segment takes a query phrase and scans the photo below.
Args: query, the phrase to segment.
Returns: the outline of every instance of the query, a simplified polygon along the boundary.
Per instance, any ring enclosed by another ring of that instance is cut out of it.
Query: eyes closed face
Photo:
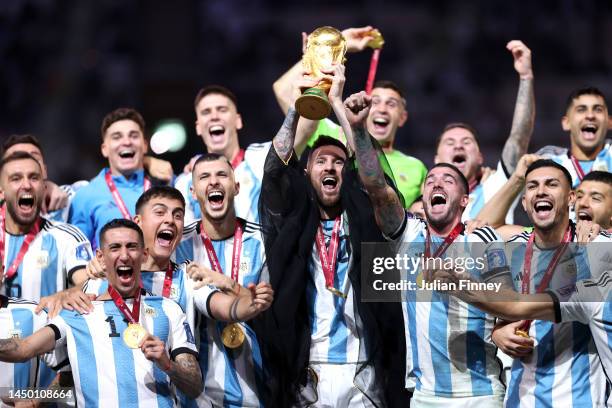
[[[460,170],[470,182],[475,177],[483,161],[478,144],[473,134],[465,128],[456,127],[448,130],[441,137],[437,150],[435,161],[437,163],[447,163],[452,164]]]
[[[319,203],[324,207],[332,207],[339,203],[340,199],[340,193],[342,182],[342,171],[345,163],[346,157],[344,153],[339,147],[333,146],[323,146],[313,152],[308,164],[308,172],[311,183],[317,195]]]
[[[407,113],[402,98],[396,91],[386,88],[375,88],[372,92],[372,102],[369,114],[367,120],[367,128],[370,134],[378,140],[380,144],[384,147],[390,146],[394,139],[398,128],[404,125],[407,119]]]
[[[205,96],[201,99],[196,108],[196,131],[203,139],[208,151],[212,153],[224,154],[233,147],[238,145],[238,138],[237,131],[242,128],[242,121],[235,105],[230,99],[223,95],[213,93]]]
[[[586,152],[590,152],[602,145],[604,142],[609,123],[608,114],[608,110],[604,100],[600,96],[585,94],[573,100],[572,104],[562,119],[562,126],[564,130],[570,132],[571,142]]]
[[[193,195],[198,201],[204,215],[213,219],[221,219],[227,216],[234,207],[234,197],[239,193],[239,184],[235,182],[233,170],[227,160],[223,159],[218,160],[199,162],[193,170]]]
[[[116,175],[120,174],[129,175],[134,172],[143,168],[143,160],[144,156],[147,151],[147,143],[144,137],[143,131],[137,123],[128,119],[113,122],[105,132],[104,141],[101,148],[103,156],[108,159],[111,171]]]
[[[7,206],[7,210],[15,222],[20,225],[30,225],[35,221],[40,211],[44,194],[45,187],[40,165],[37,161],[30,159],[21,159],[6,163],[2,171],[1,180],[1,185],[5,202]]]
[[[462,210],[467,204],[467,197],[458,179],[458,175],[452,169],[443,167],[437,167],[430,170],[424,182],[423,195],[423,207],[428,220],[438,224],[452,221]]]
[[[139,225],[143,231],[145,241],[145,245],[151,255],[169,259],[182,237],[184,224],[184,208],[182,203],[176,199],[165,197],[154,197],[145,205],[140,214],[135,217],[135,220]]]
[[[105,267],[109,284],[115,288],[123,297],[132,296],[139,287],[140,283],[140,266],[144,260],[145,254],[144,250],[140,242],[138,232],[129,228],[114,228],[105,232],[102,248],[97,251],[96,255],[101,262]]]
[[[582,182],[576,190],[575,212],[578,219],[592,221],[598,224],[605,229],[612,227],[612,187],[604,182],[586,180]]]

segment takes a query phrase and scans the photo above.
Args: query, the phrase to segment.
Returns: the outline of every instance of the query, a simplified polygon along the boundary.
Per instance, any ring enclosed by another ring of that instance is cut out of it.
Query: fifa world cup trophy
[[[316,28],[308,37],[306,49],[302,59],[302,63],[305,70],[309,72],[311,76],[318,78],[322,78],[317,85],[311,88],[304,90],[301,96],[296,100],[295,105],[296,111],[302,116],[308,119],[315,120],[319,120],[328,116],[331,112],[331,106],[327,95],[331,87],[331,82],[327,79],[321,77],[325,75],[321,70],[327,70],[331,68],[333,64],[338,64],[343,63],[347,45],[346,41],[339,30],[329,26]]]

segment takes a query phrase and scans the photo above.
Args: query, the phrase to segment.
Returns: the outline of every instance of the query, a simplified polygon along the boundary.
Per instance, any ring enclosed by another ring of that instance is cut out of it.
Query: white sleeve
[[[50,352],[45,354],[42,359],[46,365],[55,370],[59,370],[66,367],[69,367],[68,363],[67,342],[67,324],[63,318],[59,315],[49,321],[46,327],[50,327],[54,331],[56,343],[55,344],[55,349]]]
[[[90,243],[79,230],[78,235],[66,234],[66,240],[64,248],[64,269],[69,279],[71,279],[72,274],[77,270],[85,267],[93,257],[92,249]]]
[[[602,298],[601,293],[598,289],[597,283],[591,280],[584,280],[576,283],[572,292],[570,287],[549,292],[553,298],[555,309],[555,317],[558,322],[573,321],[577,321],[588,325],[601,308],[602,302]]]
[[[89,278],[91,279],[86,280],[84,284],[82,289],[84,293],[99,296],[105,292],[108,288],[108,281],[105,279],[93,279]]]
[[[210,319],[214,319],[211,313],[210,304],[212,297],[215,293],[220,291],[214,286],[210,285],[206,285],[198,289],[193,292],[193,300],[196,307],[198,311]]]
[[[174,360],[177,355],[184,353],[189,353],[197,355],[197,349],[194,336],[190,327],[186,320],[186,317],[179,305],[173,301],[164,298],[163,304],[164,310],[169,320],[171,326],[171,330],[167,345],[172,359]]]

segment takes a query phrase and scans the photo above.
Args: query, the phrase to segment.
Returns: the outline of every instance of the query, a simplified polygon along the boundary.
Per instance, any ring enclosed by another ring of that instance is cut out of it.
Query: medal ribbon
[[[127,304],[120,294],[111,286],[109,286],[108,291],[113,301],[118,308],[128,321],[129,323],[134,324],[138,324],[139,320],[140,310],[141,292],[141,288],[139,287],[135,296],[132,310],[131,312]]]
[[[455,226],[444,240],[443,242],[434,253],[433,258],[437,258],[446,251],[446,250],[450,245],[463,230],[464,226],[460,221]],[[427,229],[427,233],[425,247],[425,252],[424,254],[426,258],[430,258],[430,252],[431,240],[430,236],[429,229]]]
[[[231,272],[231,279],[239,283],[239,266],[242,243],[243,227],[237,219],[234,233],[232,259]],[[224,273],[216,254],[210,238],[208,236],[204,230],[204,226],[202,222],[201,227],[201,231],[200,235],[206,250],[212,269],[217,272]]]
[[[368,95],[370,95],[372,91],[374,83],[381,51],[381,48],[375,48],[372,53],[369,70],[365,90]]]
[[[4,274],[6,280],[9,280],[14,277],[30,245],[37,235],[41,227],[41,218],[38,217],[35,223],[31,228],[25,238],[17,255],[9,267]],[[5,241],[6,232],[5,229],[6,204],[0,207],[0,264],[4,267]],[[4,272],[4,268],[2,269],[0,273]]]
[[[577,174],[580,181],[584,178],[585,174],[578,160],[572,155],[570,155],[570,160]]]
[[[237,155],[235,156],[233,160],[231,160],[231,165],[234,170],[244,159],[245,154],[245,150],[243,149],[239,149],[239,151]]]
[[[320,224],[319,225],[316,236],[316,245],[322,268],[324,275],[327,288],[334,289],[334,279],[339,243],[339,232],[342,222],[342,216],[337,216],[335,220],[330,241],[329,248],[326,250],[325,240],[322,228]]]
[[[560,246],[555,252],[548,266],[547,267],[540,283],[536,289],[536,293],[542,293],[548,286],[552,277],[554,270],[561,258],[571,239],[571,229],[569,226],[565,233]],[[535,234],[532,232],[527,243],[523,272],[521,293],[525,294],[530,293],[531,269],[531,263],[533,255],[533,247],[535,239]],[[532,320],[528,320],[519,328],[528,333]]]
[[[163,285],[162,296],[166,298],[170,298],[172,281],[173,275],[173,266],[171,261],[168,266],[166,271]]]
[[[122,214],[123,218],[128,219],[132,219],[131,215],[120,194],[112,178],[110,170],[106,170],[105,176],[105,180],[109,190],[117,206]],[[151,186],[151,183],[148,177],[144,176],[144,189],[145,193]]]

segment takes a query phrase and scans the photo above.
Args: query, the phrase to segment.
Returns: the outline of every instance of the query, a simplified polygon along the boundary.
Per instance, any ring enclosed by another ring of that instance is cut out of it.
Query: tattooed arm
[[[283,162],[287,163],[291,157],[299,116],[293,107],[289,107],[285,120],[273,140],[273,144],[276,152],[279,157]]]
[[[195,398],[203,391],[203,383],[201,370],[195,356],[188,353],[183,353],[176,356],[174,362],[170,362],[170,369],[166,371],[172,382],[186,395],[191,398]]]
[[[210,301],[210,313],[214,319],[222,321],[233,322],[250,320],[262,312],[269,308],[273,300],[273,296],[274,292],[269,283],[261,282],[256,285],[252,283],[247,287],[248,295],[242,295],[237,296],[219,292],[214,293]]]
[[[33,334],[23,339],[16,338],[4,339],[0,339],[0,361],[9,362],[24,362],[38,355],[51,351],[55,346],[55,332],[49,326],[45,326]]]
[[[511,131],[502,151],[502,162],[505,166],[509,174],[513,173],[521,156],[527,152],[530,139],[533,132],[535,117],[535,102],[533,80],[534,82],[531,60],[531,51],[520,41],[514,40],[507,43],[507,49],[512,52],[514,60],[514,66],[520,78]]]
[[[359,169],[360,178],[369,195],[374,211],[377,224],[385,235],[390,236],[398,230],[405,218],[405,211],[397,194],[393,188],[387,184],[384,172],[379,162],[377,152],[373,145],[365,125],[365,121],[369,112],[371,98],[364,92],[350,96],[344,103],[345,108],[343,113],[339,109],[336,113],[343,127],[351,127],[344,130],[354,149]]]

